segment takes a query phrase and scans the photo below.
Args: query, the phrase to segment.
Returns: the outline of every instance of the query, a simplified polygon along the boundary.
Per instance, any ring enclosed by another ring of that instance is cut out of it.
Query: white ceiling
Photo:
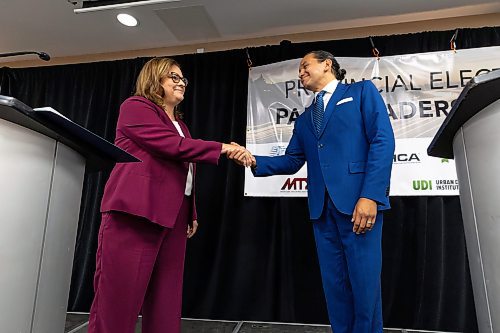
[[[115,9],[76,14],[72,11],[75,6],[65,0],[0,0],[0,53],[31,50],[48,52],[53,58],[166,47],[235,40],[356,27],[483,14],[500,13],[500,1],[496,0],[352,0],[345,1],[333,0],[183,0],[160,4],[140,6],[119,10]],[[137,28],[123,27],[116,19],[116,14],[122,12],[133,14],[140,22]],[[29,59],[33,55],[15,58],[0,58],[0,62]]]

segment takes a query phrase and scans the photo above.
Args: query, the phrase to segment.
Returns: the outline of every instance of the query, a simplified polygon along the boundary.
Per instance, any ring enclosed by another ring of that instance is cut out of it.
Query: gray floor
[[[275,323],[253,322],[221,321],[190,319],[182,319],[182,333],[333,333],[328,325],[315,325],[297,324]],[[87,333],[88,314],[82,313],[67,313],[65,333]],[[384,333],[416,333],[429,332],[431,331],[421,331],[389,328],[384,330]],[[136,328],[136,333],[140,333],[141,320],[139,317]],[[431,332],[433,333],[452,333],[450,332]]]
[[[279,333],[283,332],[292,333],[332,333],[330,327],[325,325],[307,325],[295,324],[273,323],[249,322],[225,321],[190,319],[182,319],[182,333],[255,333],[259,332],[268,333]],[[65,333],[87,333],[88,314],[72,313],[67,314]],[[141,333],[141,319],[139,317],[136,328],[136,333]]]

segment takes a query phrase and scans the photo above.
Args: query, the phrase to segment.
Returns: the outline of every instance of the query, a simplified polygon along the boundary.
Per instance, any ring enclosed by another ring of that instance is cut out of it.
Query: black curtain
[[[253,198],[243,196],[244,171],[223,158],[218,166],[199,165],[197,177],[197,199],[200,227],[198,234],[188,242],[184,287],[183,316],[198,318],[315,323],[328,323],[311,225],[308,220],[307,203],[305,198]],[[391,197],[392,210],[386,213],[383,234],[383,292],[384,326],[447,331],[477,332],[477,328],[459,200],[454,197]],[[371,56],[371,45],[368,38],[294,44],[285,40],[279,45],[174,57],[181,63],[183,74],[191,80],[181,110],[194,137],[227,142],[245,143],[248,66],[248,55],[255,66],[301,57],[309,51],[317,49],[329,50],[337,56]],[[112,142],[120,103],[132,93],[136,76],[147,58],[21,69],[0,68],[0,94],[12,96],[33,107],[51,106],[86,128]],[[95,253],[100,220],[99,206],[104,186],[110,170],[97,173],[87,173],[85,177],[76,245],[71,289],[68,309],[72,311],[88,311],[93,297],[92,280],[95,267]],[[383,56],[447,50],[454,31],[445,31],[377,37],[372,38]],[[459,29],[457,49],[500,45],[500,28]]]

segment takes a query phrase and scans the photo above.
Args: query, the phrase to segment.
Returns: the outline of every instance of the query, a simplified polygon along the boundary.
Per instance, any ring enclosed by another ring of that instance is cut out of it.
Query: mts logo
[[[306,190],[307,188],[307,178],[287,178],[281,189],[282,190]]]
[[[416,190],[432,190],[432,181],[430,180],[413,180],[413,189]]]

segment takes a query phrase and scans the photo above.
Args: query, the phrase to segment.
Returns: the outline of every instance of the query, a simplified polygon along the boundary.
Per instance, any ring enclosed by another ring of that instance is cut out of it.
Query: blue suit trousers
[[[383,333],[383,327],[380,280],[382,259],[381,242],[383,218],[382,212],[378,212],[375,225],[371,231],[358,235],[352,231],[353,225],[351,221],[351,216],[339,212],[328,195],[326,195],[324,209],[319,219],[313,221],[314,232],[324,291],[326,299],[330,323],[334,333]]]

